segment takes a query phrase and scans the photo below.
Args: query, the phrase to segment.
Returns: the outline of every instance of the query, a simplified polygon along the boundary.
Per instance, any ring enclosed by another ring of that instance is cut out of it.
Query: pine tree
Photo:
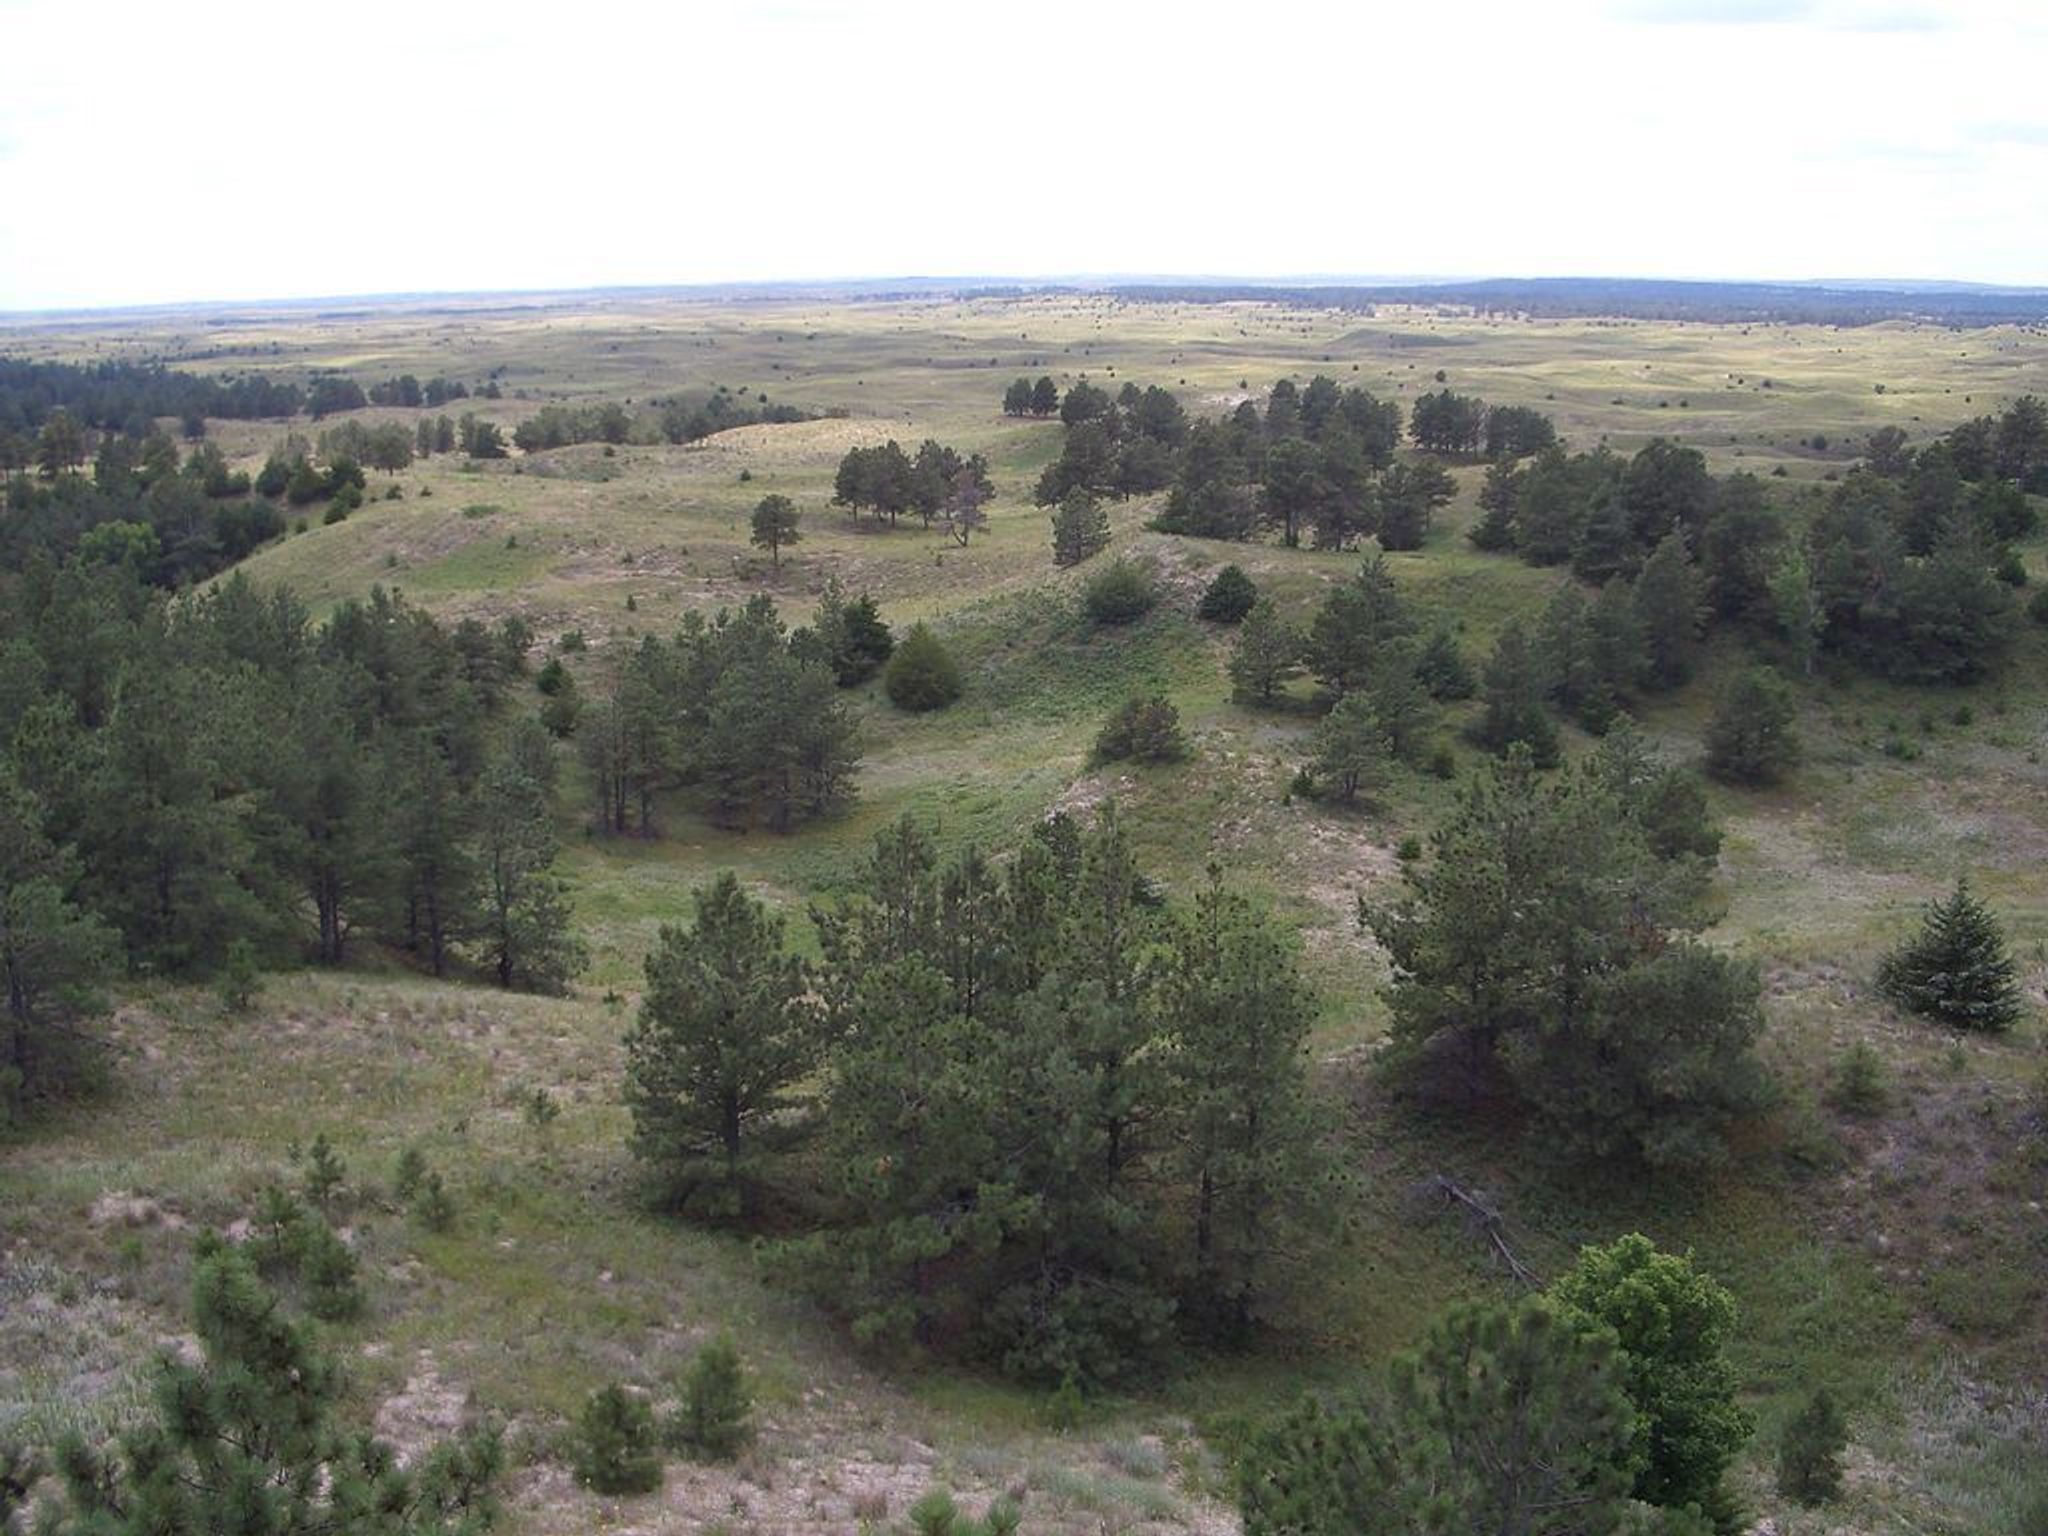
[[[1332,1169],[1317,1147],[1322,1125],[1308,1084],[1308,1038],[1316,1017],[1315,1001],[1302,974],[1298,949],[1282,931],[1222,885],[1220,868],[1211,865],[1208,883],[1167,928],[1162,1013],[1171,1023],[1177,1152],[1193,1208],[1192,1314],[1238,1332],[1251,1325],[1272,1262],[1315,1211],[1328,1208]]]
[[[490,1525],[502,1456],[495,1435],[472,1435],[433,1446],[401,1467],[392,1447],[337,1423],[343,1384],[337,1365],[319,1350],[309,1326],[289,1316],[255,1271],[251,1255],[209,1237],[201,1239],[193,1282],[194,1327],[205,1357],[196,1365],[168,1355],[159,1363],[154,1395],[156,1421],[125,1434],[112,1454],[95,1451],[74,1433],[59,1445],[55,1458],[62,1486],[42,1513],[52,1536],[135,1536],[158,1531],[232,1531],[253,1536],[329,1530],[353,1536],[470,1536]]]
[[[1414,668],[1415,674],[1431,698],[1440,702],[1453,702],[1471,698],[1477,689],[1477,682],[1470,665],[1449,627],[1438,627],[1416,656]]]
[[[661,1486],[664,1472],[658,1455],[653,1414],[647,1402],[615,1383],[590,1394],[577,1419],[575,1441],[575,1473],[579,1481],[596,1492],[611,1495],[648,1494]]]
[[[1111,535],[1107,514],[1087,489],[1076,487],[1062,496],[1052,517],[1054,564],[1064,567],[1080,564],[1107,547]]]
[[[798,544],[801,538],[800,527],[801,515],[792,501],[786,496],[772,494],[763,498],[754,509],[751,521],[751,544],[770,552],[772,563],[779,568],[781,548]]]
[[[1240,1468],[1240,1502],[1246,1536],[1347,1536],[1370,1531],[1516,1532],[1524,1536],[1567,1536],[1618,1529],[1627,1514],[1634,1413],[1622,1385],[1614,1338],[1540,1296],[1512,1306],[1457,1305],[1439,1317],[1418,1349],[1395,1360],[1383,1403],[1333,1411],[1308,1405],[1254,1440]]]
[[[1833,1502],[1840,1497],[1843,1477],[1842,1456],[1848,1442],[1846,1420],[1826,1387],[1816,1388],[1803,1407],[1785,1425],[1779,1440],[1776,1482],[1780,1493],[1806,1507]]]
[[[1708,774],[1726,782],[1756,786],[1776,782],[1800,757],[1791,690],[1774,673],[1751,667],[1737,674],[1723,690],[1705,732],[1705,763]]]
[[[717,1338],[697,1351],[682,1385],[680,1403],[668,1426],[669,1437],[677,1448],[713,1461],[732,1460],[753,1437],[752,1413],[753,1399],[737,1349],[729,1338]]]
[[[767,1126],[789,1105],[791,1088],[815,1069],[825,1043],[808,968],[786,949],[784,920],[747,894],[728,870],[694,895],[694,923],[688,928],[665,925],[646,964],[647,984],[637,1021],[627,1038],[627,1103],[634,1120],[633,1149],[681,1199],[710,1179],[736,1210],[746,1211],[759,1161],[755,1145]]]
[[[1519,623],[1511,622],[1501,632],[1483,673],[1481,696],[1486,708],[1474,731],[1478,742],[1501,755],[1519,743],[1526,747],[1537,769],[1553,768],[1561,758],[1557,730],[1544,703],[1542,667]]]
[[[1996,916],[1972,893],[1966,875],[1948,899],[1935,901],[1927,908],[1920,933],[1882,959],[1878,976],[1879,988],[1900,1006],[1960,1030],[2004,1032],[2024,1014],[2025,1001]]]
[[[1313,739],[1312,775],[1327,782],[1341,803],[1351,804],[1362,790],[1377,788],[1393,758],[1391,744],[1368,697],[1353,693],[1342,698],[1318,726]]]
[[[1648,682],[1659,688],[1674,688],[1689,680],[1697,659],[1701,606],[1699,577],[1692,566],[1684,534],[1675,528],[1659,542],[1635,580],[1632,593],[1633,605],[1644,634],[1648,661]]]
[[[1238,699],[1263,702],[1270,701],[1300,671],[1306,640],[1299,630],[1282,619],[1269,597],[1258,599],[1244,620],[1227,666]]]
[[[1224,624],[1235,624],[1245,619],[1257,601],[1257,591],[1249,576],[1236,563],[1224,566],[1205,590],[1197,609],[1197,616],[1208,621]]]
[[[478,879],[476,943],[501,986],[560,993],[587,963],[587,952],[571,931],[565,883],[552,872],[559,848],[550,809],[541,787],[509,760],[500,760],[488,771],[478,789]]]
[[[1383,660],[1383,649],[1405,639],[1414,631],[1414,618],[1396,588],[1383,556],[1376,554],[1361,564],[1352,581],[1330,592],[1312,620],[1307,640],[1307,659],[1313,674],[1334,692],[1342,693],[1364,681]]]
[[[889,659],[883,682],[891,702],[898,708],[916,714],[946,707],[959,698],[963,686],[959,668],[939,637],[922,622],[914,624]]]

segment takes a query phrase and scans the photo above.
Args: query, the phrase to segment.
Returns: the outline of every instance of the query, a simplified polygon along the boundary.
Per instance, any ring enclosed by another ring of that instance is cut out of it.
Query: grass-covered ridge
[[[847,694],[864,749],[853,805],[784,835],[713,828],[687,793],[664,805],[660,840],[589,837],[579,768],[568,769],[561,820],[576,921],[594,964],[568,999],[526,999],[418,979],[383,958],[269,979],[251,1016],[228,1017],[206,991],[144,985],[124,997],[101,1090],[0,1150],[0,1316],[0,1422],[110,1424],[136,1406],[135,1364],[181,1321],[184,1247],[195,1228],[241,1221],[318,1130],[348,1159],[369,1313],[332,1331],[352,1360],[352,1396],[400,1436],[477,1410],[514,1420],[516,1523],[538,1532],[604,1519],[551,1455],[586,1392],[618,1377],[662,1388],[704,1338],[731,1330],[762,1380],[764,1435],[738,1473],[691,1471],[627,1516],[643,1529],[854,1530],[863,1510],[896,1519],[931,1480],[977,1495],[1025,1487],[1028,1530],[1231,1529],[1218,1463],[1247,1417],[1409,1344],[1445,1298],[1508,1293],[1488,1247],[1416,1188],[1442,1172],[1496,1200],[1518,1254],[1547,1280],[1585,1243],[1635,1229],[1695,1256],[1737,1295],[1736,1363],[1764,1432],[1740,1465],[1741,1487],[1768,1510],[1770,1436],[1808,1382],[1824,1375],[1851,1410],[1849,1502],[1825,1518],[1787,1514],[1778,1529],[2014,1531],[2037,1486],[2048,1284],[2042,1278],[2041,992],[2048,975],[2048,631],[2029,625],[1996,676],[1967,688],[1909,688],[1838,670],[1795,685],[1804,762],[1777,788],[1707,790],[1725,831],[1706,942],[1759,960],[1780,1102],[1704,1185],[1558,1163],[1499,1105],[1432,1118],[1389,1098],[1369,1069],[1387,1028],[1384,957],[1355,924],[1356,897],[1394,892],[1401,844],[1447,814],[1455,786],[1410,770],[1352,811],[1288,793],[1315,719],[1306,708],[1253,710],[1230,697],[1228,632],[1194,616],[1208,578],[1232,561],[1297,621],[1358,567],[1359,554],[1212,543],[1146,531],[1156,499],[1115,507],[1111,551],[1151,572],[1162,600],[1133,625],[1092,627],[1079,594],[1093,564],[1058,572],[1031,485],[1060,448],[1059,424],[1003,418],[1001,391],[1018,374],[1170,386],[1198,417],[1319,371],[1403,402],[1437,384],[1549,412],[1575,450],[1673,436],[1783,493],[1845,472],[1871,430],[1896,424],[1917,442],[2048,383],[2048,341],[2028,331],[1503,319],[1047,298],[845,305],[616,302],[527,315],[234,319],[206,336],[250,368],[498,378],[502,399],[468,402],[511,427],[545,401],[645,400],[721,383],[841,417],[742,428],[691,444],[589,444],[483,464],[422,460],[342,522],[285,536],[246,566],[324,607],[384,583],[445,618],[523,616],[548,646],[581,631],[569,669],[596,685],[639,637],[764,591],[803,623],[829,578],[875,595],[893,626],[929,621],[963,669],[961,701],[929,716],[893,711],[877,681]],[[1287,1301],[1288,1327],[1261,1353],[1210,1357],[1093,1406],[1063,1434],[1041,1396],[968,1373],[892,1373],[758,1271],[746,1243],[648,1213],[627,1150],[620,1045],[656,934],[722,868],[788,913],[799,946],[812,944],[806,905],[842,895],[874,833],[910,812],[946,847],[1009,851],[1048,810],[1117,800],[1149,871],[1185,894],[1212,860],[1300,931],[1318,994],[1317,1073],[1347,1111],[1346,1153],[1363,1191],[1342,1245]],[[1877,962],[1963,869],[2003,919],[2035,1012],[2009,1036],[1949,1038],[1879,998]],[[997,490],[988,526],[963,549],[939,530],[877,529],[829,503],[845,448],[930,437],[986,455]],[[1448,622],[1475,663],[1511,618],[1532,623],[1563,576],[1468,546],[1482,470],[1458,465],[1459,493],[1421,550],[1387,557],[1403,597]],[[1168,696],[1193,747],[1183,765],[1089,764],[1102,720],[1138,692]],[[1643,732],[1671,759],[1693,762],[1734,641],[1717,639],[1695,681],[1640,711]],[[447,1175],[460,1213],[447,1233],[424,1230],[387,1194],[394,1160],[415,1144]],[[1876,1050],[1890,1094],[1881,1116],[1842,1114],[1827,1094],[1854,1042]],[[34,354],[170,350],[168,333],[8,333]],[[796,501],[804,535],[775,568],[748,541],[750,511],[770,492]],[[258,422],[214,422],[214,437],[253,469],[275,433]],[[1444,717],[1457,771],[1479,764],[1457,704]],[[2048,543],[2021,547],[2033,590],[2048,580]],[[538,1088],[562,1108],[540,1126],[521,1107]]]

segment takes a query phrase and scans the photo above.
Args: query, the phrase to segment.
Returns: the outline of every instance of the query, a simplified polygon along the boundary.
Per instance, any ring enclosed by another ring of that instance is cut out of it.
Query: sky
[[[357,0],[319,8],[287,0],[0,0],[0,310],[365,294],[931,275],[1540,276],[1949,279],[2048,285],[2048,11],[2045,0],[1354,0],[1346,5],[1068,0],[673,0],[657,4]]]

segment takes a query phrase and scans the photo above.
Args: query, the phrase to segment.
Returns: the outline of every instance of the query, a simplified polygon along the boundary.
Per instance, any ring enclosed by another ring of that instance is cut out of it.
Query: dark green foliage
[[[429,1170],[423,1153],[416,1147],[410,1146],[403,1149],[394,1164],[393,1193],[401,1203],[410,1204],[415,1198]]]
[[[829,580],[812,627],[840,687],[854,687],[879,671],[888,661],[894,649],[894,638],[871,595],[864,593],[851,601],[846,601],[836,579]]]
[[[0,1124],[6,1124],[21,1095],[42,1090],[46,1057],[79,1018],[98,1010],[97,988],[114,975],[119,963],[119,937],[91,912],[78,907],[70,897],[81,875],[75,854],[52,843],[45,830],[45,810],[39,798],[19,783],[0,757],[0,992],[6,1000],[0,1014]]]
[[[1542,770],[1555,766],[1561,757],[1557,729],[1545,705],[1543,668],[1519,623],[1512,622],[1502,630],[1483,672],[1481,695],[1486,709],[1474,728],[1474,739],[1495,753],[1504,754],[1517,745],[1526,749],[1534,766]]]
[[[1624,1390],[1614,1337],[1541,1297],[1511,1306],[1455,1306],[1440,1317],[1416,1351],[1395,1358],[1384,1394],[1354,1406],[1332,1409],[1308,1403],[1255,1438],[1240,1464],[1240,1504],[1246,1536],[1349,1536],[1376,1531],[1514,1532],[1526,1536],[1568,1536],[1615,1531],[1628,1514],[1635,1415]]]
[[[1728,1467],[1754,1431],[1753,1421],[1737,1400],[1738,1378],[1727,1354],[1737,1316],[1733,1295],[1685,1256],[1661,1253],[1649,1239],[1633,1233],[1604,1246],[1582,1248],[1573,1268],[1554,1283],[1549,1294],[1568,1309],[1613,1331],[1619,1342],[1622,1384],[1636,1410],[1634,1497],[1650,1505],[1733,1511],[1725,1480]]]
[[[958,699],[964,687],[957,663],[935,633],[920,621],[912,626],[900,644],[896,646],[885,671],[884,686],[893,705],[909,712],[922,712],[943,708]]]
[[[1197,608],[1197,616],[1205,620],[1225,624],[1236,624],[1244,619],[1257,601],[1257,590],[1249,577],[1236,563],[1224,566],[1205,590]]]
[[[718,1338],[699,1349],[683,1380],[677,1410],[666,1425],[667,1437],[676,1449],[706,1460],[730,1461],[753,1439],[753,1396],[737,1349],[729,1338]]]
[[[1090,621],[1099,626],[1122,626],[1143,617],[1157,603],[1158,591],[1149,573],[1130,561],[1118,559],[1100,570],[1087,581],[1082,594],[1083,609]]]
[[[815,1069],[826,1042],[808,967],[787,951],[783,921],[746,893],[729,870],[693,895],[694,921],[689,928],[665,925],[646,964],[647,985],[636,1024],[627,1036],[626,1102],[634,1120],[633,1150],[677,1201],[688,1200],[705,1183],[716,1189],[723,1210],[745,1211],[764,1164],[757,1141],[789,1109],[792,1088]]]
[[[1291,679],[1300,674],[1307,640],[1298,630],[1281,618],[1269,599],[1259,598],[1244,620],[1227,666],[1237,698],[1247,701],[1268,702]]]
[[[918,1498],[906,1512],[913,1536],[1015,1536],[1021,1527],[1022,1514],[1018,1506],[1006,1495],[991,1500],[981,1520],[977,1521],[959,1509],[949,1489],[932,1488]]]
[[[575,1432],[574,1469],[577,1480],[598,1493],[610,1495],[648,1494],[661,1486],[663,1476],[652,1410],[645,1400],[615,1383],[592,1393],[578,1415]]]
[[[1175,706],[1162,694],[1129,697],[1112,715],[1097,736],[1093,752],[1096,761],[1176,762],[1188,756],[1188,746]]]
[[[1068,491],[1060,498],[1052,518],[1054,564],[1064,567],[1081,563],[1106,548],[1109,541],[1108,517],[1093,494],[1084,489]]]
[[[1389,467],[1381,477],[1378,488],[1379,524],[1376,534],[1383,549],[1391,551],[1419,550],[1426,540],[1432,516],[1455,496],[1456,482],[1448,472],[1434,462],[1424,460],[1410,464],[1401,462]]]
[[[1095,1387],[1158,1357],[1177,1323],[1208,1337],[1254,1327],[1309,1222],[1330,1204],[1303,1054],[1314,1011],[1291,940],[1214,881],[1188,908],[1162,907],[1111,807],[1087,834],[1061,817],[1045,824],[1002,870],[971,849],[941,865],[924,834],[908,821],[879,838],[851,905],[816,914],[825,960],[818,985],[833,1019],[823,1122],[838,1211],[822,1231],[786,1250],[787,1261],[865,1337],[972,1350],[1017,1377]]]
[[[427,1449],[402,1468],[392,1447],[336,1422],[343,1386],[336,1364],[319,1350],[308,1326],[290,1316],[257,1276],[251,1256],[208,1237],[201,1240],[193,1284],[194,1328],[206,1357],[196,1365],[166,1355],[156,1367],[153,1420],[123,1435],[117,1447],[101,1451],[70,1435],[56,1450],[60,1487],[47,1499],[40,1528],[55,1536],[146,1536],[165,1531],[228,1532],[257,1536],[329,1531],[348,1536],[475,1536],[492,1523],[501,1456],[495,1435],[471,1435]]]
[[[2026,1010],[2016,971],[1996,917],[1972,892],[1964,876],[1950,897],[1929,904],[1919,933],[1882,959],[1877,981],[1884,994],[1901,1007],[1961,1030],[2000,1032],[2010,1028]]]
[[[1700,617],[1699,579],[1691,564],[1684,535],[1675,528],[1658,542],[1636,579],[1632,593],[1634,607],[1647,652],[1647,683],[1660,688],[1675,688],[1690,678],[1698,656]]]
[[[1776,1484],[1780,1493],[1803,1506],[1810,1507],[1833,1502],[1840,1497],[1843,1477],[1842,1457],[1848,1443],[1847,1425],[1841,1410],[1825,1387],[1815,1388],[1799,1411],[1787,1420],[1778,1440]]]
[[[1388,652],[1409,638],[1416,624],[1407,604],[1401,599],[1382,555],[1376,554],[1361,564],[1351,581],[1330,591],[1313,619],[1307,638],[1306,659],[1313,674],[1333,691],[1341,694],[1360,685],[1386,662]]]
[[[1747,785],[1776,783],[1800,758],[1792,694],[1787,684],[1773,672],[1750,667],[1737,674],[1723,690],[1705,732],[1707,773],[1726,782]]]
[[[1760,1103],[1764,1081],[1751,1049],[1762,1022],[1755,967],[1687,942],[1682,931],[1699,925],[1705,861],[1692,857],[1659,858],[1627,783],[1644,781],[1600,755],[1552,785],[1539,782],[1530,754],[1519,746],[1496,769],[1465,787],[1454,815],[1433,835],[1433,858],[1402,870],[1409,893],[1392,907],[1362,908],[1361,916],[1390,954],[1395,1039],[1410,1063],[1453,1072],[1468,1092],[1501,1081],[1541,1118],[1554,1143],[1577,1155],[1631,1154],[1651,1163],[1697,1163],[1718,1160],[1728,1124]]]
[[[553,871],[559,844],[545,791],[510,758],[495,761],[478,786],[476,930],[479,955],[503,987],[561,993],[588,962],[587,950],[570,930],[566,885]]]
[[[1362,693],[1345,694],[1317,727],[1309,770],[1312,780],[1322,782],[1338,800],[1349,805],[1362,791],[1377,788],[1390,768],[1395,753],[1370,699]]]
[[[1478,451],[1487,426],[1488,410],[1483,400],[1445,389],[1419,395],[1411,408],[1409,430],[1417,446],[1429,451],[1452,455],[1470,454]]]
[[[1448,627],[1438,627],[1416,655],[1413,668],[1416,677],[1431,698],[1439,702],[1454,702],[1472,697],[1477,690],[1477,681],[1461,647]]]
[[[781,548],[799,543],[801,515],[792,501],[786,496],[772,494],[763,498],[754,509],[751,521],[751,544],[770,552],[773,565],[779,566]]]

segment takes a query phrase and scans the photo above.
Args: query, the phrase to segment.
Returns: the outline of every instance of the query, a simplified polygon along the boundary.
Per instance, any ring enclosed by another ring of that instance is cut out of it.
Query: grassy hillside
[[[1383,1357],[1447,1298],[1506,1286],[1485,1245],[1415,1189],[1439,1171],[1498,1198],[1521,1256],[1548,1277],[1582,1244],[1636,1228],[1699,1257],[1741,1301],[1739,1364],[1764,1430],[1744,1464],[1745,1489],[1783,1532],[2017,1532],[2025,1501],[2048,1492],[2048,1218],[2041,1002],[2048,962],[2048,631],[2030,627],[2001,675],[1971,689],[1917,690],[1830,676],[1802,688],[1806,764],[1777,791],[1711,793],[1727,828],[1710,939],[1761,961],[1782,1104],[1706,1186],[1551,1163],[1504,1110],[1435,1120],[1385,1099],[1368,1066],[1384,1027],[1381,956],[1354,923],[1355,897],[1392,889],[1401,838],[1428,832],[1452,787],[1417,773],[1356,815],[1287,795],[1312,717],[1231,702],[1224,637],[1192,616],[1207,576],[1231,559],[1298,616],[1361,558],[1146,533],[1146,503],[1116,509],[1114,548],[1154,568],[1167,598],[1127,631],[1091,631],[1028,494],[1061,429],[999,416],[1001,390],[1018,373],[1172,386],[1196,415],[1320,371],[1404,401],[1438,384],[1551,412],[1573,447],[1633,448],[1661,432],[1787,489],[1836,475],[1880,425],[1921,440],[2048,384],[2048,337],[2023,331],[1554,322],[1068,299],[847,305],[612,302],[557,308],[363,312],[322,319],[238,316],[179,332],[106,326],[5,334],[8,347],[69,358],[150,352],[190,367],[497,377],[505,398],[463,403],[510,426],[547,400],[629,400],[719,385],[845,417],[738,429],[690,446],[589,445],[476,466],[448,456],[416,464],[344,522],[290,535],[247,566],[323,604],[386,583],[444,615],[523,613],[547,644],[581,630],[571,667],[597,674],[634,637],[765,590],[800,622],[828,577],[875,594],[892,624],[930,618],[962,660],[968,691],[950,711],[906,717],[862,689],[860,798],[850,813],[785,837],[716,831],[679,799],[656,842],[586,838],[574,776],[563,810],[578,921],[595,961],[573,998],[534,1001],[376,968],[270,978],[253,1018],[231,1018],[204,992],[148,987],[126,997],[98,1097],[0,1149],[0,1422],[112,1424],[136,1405],[138,1362],[177,1328],[189,1231],[240,1220],[316,1131],[333,1138],[365,1193],[351,1219],[371,1283],[370,1316],[339,1330],[361,1402],[401,1441],[484,1411],[514,1424],[518,1529],[841,1531],[902,1509],[933,1478],[979,1493],[1027,1487],[1027,1530],[1227,1531],[1216,1451],[1246,1414]],[[839,886],[875,831],[908,810],[937,823],[941,843],[1007,847],[1050,808],[1122,805],[1153,871],[1181,887],[1213,859],[1301,928],[1324,1006],[1316,1043],[1327,1088],[1342,1099],[1362,1195],[1334,1254],[1290,1285],[1287,1334],[1259,1356],[1210,1359],[1058,1431],[1031,1394],[961,1374],[884,1369],[759,1276],[745,1244],[649,1216],[636,1201],[619,1097],[622,1038],[654,933],[723,867],[792,911]],[[769,1428],[737,1472],[683,1471],[656,1497],[603,1508],[546,1455],[583,1392],[618,1376],[658,1386],[719,1329],[732,1329],[763,1376]],[[2007,1038],[1955,1040],[1882,1004],[1871,985],[1878,954],[1966,867],[2005,919],[2036,1013]],[[828,499],[840,454],[893,436],[986,453],[998,488],[988,529],[963,550],[940,531],[858,529]],[[1463,468],[1460,495],[1421,551],[1389,558],[1406,594],[1453,619],[1475,657],[1509,616],[1534,614],[1562,577],[1468,547],[1479,470]],[[1779,1512],[1767,1482],[1769,1435],[1798,1392],[1820,1379],[1852,1404],[1851,1499],[1823,1517]],[[1091,770],[1087,753],[1105,712],[1139,686],[1172,696],[1196,746],[1189,765]],[[400,1148],[417,1144],[450,1176],[461,1214],[449,1233],[423,1232],[379,1195]],[[1889,1113],[1853,1121],[1822,1102],[1843,1051],[1859,1039],[1877,1048],[1893,1081]],[[1716,671],[1642,718],[1665,753],[1695,758]],[[804,535],[777,571],[747,544],[747,512],[771,490],[798,502]],[[218,423],[227,450],[260,462],[275,428]],[[521,1112],[537,1088],[564,1110],[546,1127]],[[2033,581],[2048,581],[2048,541],[2023,550]]]

